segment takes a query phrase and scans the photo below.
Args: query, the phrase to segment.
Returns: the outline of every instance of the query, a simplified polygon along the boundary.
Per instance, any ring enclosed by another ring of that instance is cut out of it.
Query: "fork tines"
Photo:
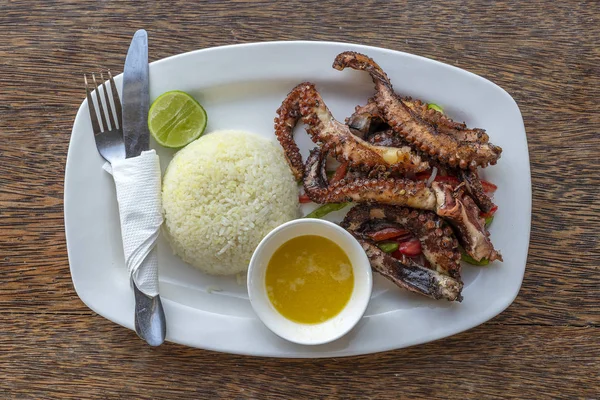
[[[104,102],[101,100],[99,87],[94,73],[91,74],[95,93],[96,94],[98,111],[99,111],[102,125],[99,123],[95,107],[88,83],[87,75],[84,74],[84,80],[90,116],[94,133],[96,135],[105,131],[118,129],[122,129],[122,115],[121,104],[117,89],[110,70],[107,71],[111,88],[112,99],[114,104],[115,112],[113,113],[111,102],[102,72],[100,72],[101,85],[103,89],[104,97]],[[114,114],[116,114],[116,123]],[[107,123],[107,119],[110,124]]]

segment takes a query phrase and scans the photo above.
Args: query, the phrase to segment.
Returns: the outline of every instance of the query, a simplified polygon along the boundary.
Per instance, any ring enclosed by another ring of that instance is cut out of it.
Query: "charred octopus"
[[[375,84],[375,95],[343,123],[335,120],[313,83],[305,82],[297,85],[283,101],[275,119],[275,133],[283,149],[290,167],[297,180],[303,181],[306,198],[320,204],[349,202],[360,203],[349,211],[342,225],[359,240],[370,260],[373,269],[403,288],[437,299],[461,301],[460,254],[459,247],[476,262],[502,260],[500,253],[494,249],[487,232],[485,217],[492,215],[497,208],[488,195],[493,185],[479,179],[477,169],[496,164],[503,149],[492,144],[486,132],[455,121],[422,101],[397,95],[384,71],[370,57],[354,52],[343,52],[334,59],[333,67],[341,71],[347,67],[368,72]],[[419,245],[420,253],[401,252],[385,253],[377,239],[381,232],[405,232],[402,237]],[[293,130],[300,119],[316,145],[305,163],[293,138]],[[332,180],[328,176],[325,162],[329,156],[343,164]]]

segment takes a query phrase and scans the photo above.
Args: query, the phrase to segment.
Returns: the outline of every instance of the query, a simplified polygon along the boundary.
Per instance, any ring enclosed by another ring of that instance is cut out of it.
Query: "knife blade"
[[[147,122],[149,106],[149,76],[148,53],[148,39],[147,32],[142,29],[136,32],[133,38],[126,57],[123,78],[123,104],[122,108],[123,120],[123,134],[127,158],[138,156],[141,152],[149,149],[149,131]]]
[[[149,76],[148,53],[148,39],[147,32],[142,29],[135,32],[126,57],[123,75],[123,99],[122,104],[123,130],[126,158],[139,156],[142,152],[149,149],[149,131],[147,122],[149,107]],[[135,328],[137,335],[152,346],[158,346],[164,342],[166,335],[166,320],[160,296],[149,297],[138,288],[132,275],[131,282],[134,290],[135,308]],[[153,248],[147,257],[156,257],[156,248]]]

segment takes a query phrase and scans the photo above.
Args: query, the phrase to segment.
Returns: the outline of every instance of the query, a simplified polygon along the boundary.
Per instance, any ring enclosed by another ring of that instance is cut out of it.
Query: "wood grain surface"
[[[600,5],[595,1],[485,1],[403,2],[253,1],[88,2],[76,1],[0,1],[0,399],[162,398],[562,398],[600,398],[600,321],[599,246],[600,216],[598,157],[600,150]],[[132,333],[91,312],[77,297],[70,278],[63,224],[63,177],[70,132],[78,106],[83,99],[81,74],[105,68],[121,71],[132,32],[143,27],[150,33],[150,60],[211,46],[259,41],[301,39],[355,42],[409,52],[461,67],[494,81],[514,97],[523,113],[528,139],[533,179],[533,218],[527,270],[521,292],[511,307],[490,322],[462,334],[417,347],[366,356],[323,360],[281,360],[225,355],[172,344],[149,349]]]

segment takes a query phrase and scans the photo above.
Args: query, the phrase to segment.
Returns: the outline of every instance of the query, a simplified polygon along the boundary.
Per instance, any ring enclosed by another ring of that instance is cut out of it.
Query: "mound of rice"
[[[246,271],[253,251],[266,234],[281,224],[299,216],[298,193],[297,185],[285,160],[282,149],[274,143],[258,135],[242,131],[218,131],[203,136],[178,152],[169,165],[164,177],[162,189],[162,200],[166,231],[174,253],[193,266],[209,274],[228,275]]]

